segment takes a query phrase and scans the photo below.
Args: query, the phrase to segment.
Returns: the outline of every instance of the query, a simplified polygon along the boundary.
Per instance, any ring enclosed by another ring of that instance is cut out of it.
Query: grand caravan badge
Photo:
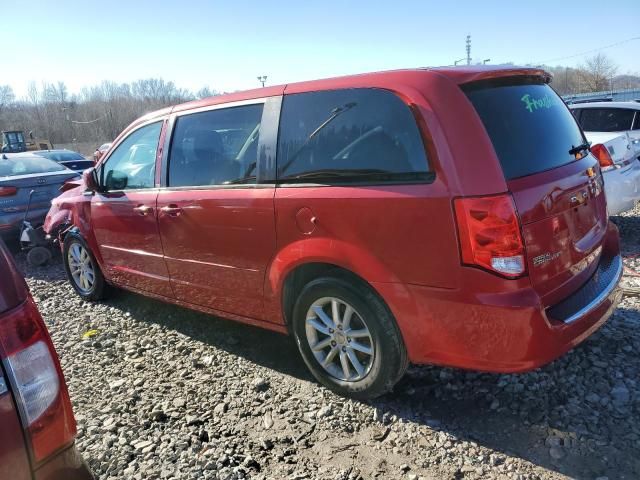
[[[556,259],[560,256],[560,252],[558,252],[552,253],[548,252],[541,255],[534,257],[532,260],[534,266],[539,266],[549,262]]]

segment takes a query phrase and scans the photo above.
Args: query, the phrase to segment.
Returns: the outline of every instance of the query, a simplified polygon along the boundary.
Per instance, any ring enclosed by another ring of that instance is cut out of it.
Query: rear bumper
[[[633,161],[631,168],[614,169],[603,172],[603,174],[608,211],[610,215],[616,215],[634,208],[636,202],[640,197],[640,161]]]
[[[622,269],[617,238],[604,244],[599,268],[582,286],[557,305],[544,309],[537,293],[523,282],[519,284],[506,284],[500,289],[497,282],[490,286],[497,293],[436,289],[414,285],[380,284],[373,285],[387,301],[400,326],[411,362],[419,364],[435,364],[475,370],[505,373],[528,371],[547,364],[582,342],[606,322],[620,301],[622,293],[619,286]],[[476,285],[482,274],[488,284],[495,281],[486,273],[470,269],[465,275],[472,278],[469,284]],[[611,264],[613,273],[599,282],[603,269]],[[617,230],[611,229],[608,234],[617,236]]]
[[[37,469],[34,473],[34,480],[94,480],[93,475],[74,444],[70,447],[57,454]]]

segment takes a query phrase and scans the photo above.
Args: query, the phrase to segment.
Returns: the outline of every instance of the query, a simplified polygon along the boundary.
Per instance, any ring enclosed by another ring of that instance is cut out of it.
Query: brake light
[[[513,200],[510,194],[503,194],[493,196],[458,198],[454,200],[454,206],[458,227],[462,260],[463,264],[477,266],[510,278],[520,277],[525,271],[525,251],[520,229],[520,225]]]
[[[597,145],[592,145],[590,149],[592,154],[596,157],[599,163],[602,170],[608,170],[614,167],[614,164],[611,156],[607,148],[602,144],[595,144]]]
[[[12,186],[0,186],[0,197],[8,196],[12,196],[16,194],[17,192],[17,188]]]
[[[20,306],[0,318],[0,353],[4,362],[8,378],[21,414],[23,424],[27,431],[31,446],[31,453],[36,463],[44,460],[55,452],[71,444],[76,434],[76,426],[68,394],[56,353],[41,317],[32,299],[30,298]]]

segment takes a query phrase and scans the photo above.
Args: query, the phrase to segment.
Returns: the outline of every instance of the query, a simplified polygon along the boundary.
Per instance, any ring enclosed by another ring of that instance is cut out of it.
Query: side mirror
[[[82,179],[87,191],[95,192],[99,190],[99,185],[97,180],[97,176],[95,168],[90,168],[82,172]]]

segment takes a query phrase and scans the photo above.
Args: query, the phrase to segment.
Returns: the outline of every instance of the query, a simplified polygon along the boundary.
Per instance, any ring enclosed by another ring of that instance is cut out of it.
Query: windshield
[[[573,116],[560,98],[547,84],[528,84],[489,86],[484,85],[467,87],[466,93],[480,117],[491,140],[502,167],[504,175],[507,180],[534,174],[562,166],[576,159],[575,148],[584,144],[585,140]]]
[[[37,157],[25,157],[27,156],[20,157],[16,156],[5,159],[0,159],[0,177],[24,175],[54,172],[67,171],[66,167],[45,158]]]

